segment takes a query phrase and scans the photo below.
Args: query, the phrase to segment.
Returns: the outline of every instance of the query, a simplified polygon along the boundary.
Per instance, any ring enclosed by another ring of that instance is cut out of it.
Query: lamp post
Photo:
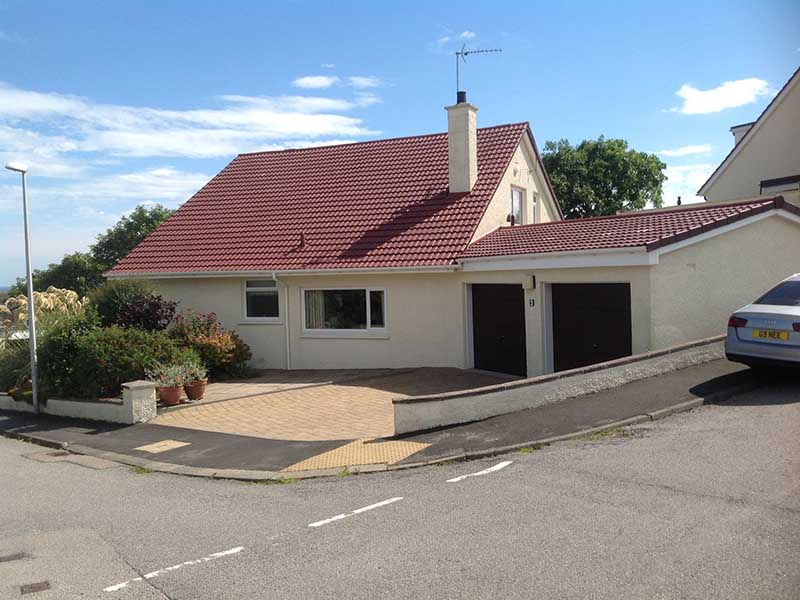
[[[25,241],[26,269],[28,306],[28,331],[31,366],[32,400],[34,411],[39,413],[37,369],[36,332],[31,259],[29,235],[26,177],[28,167],[22,164],[13,162],[6,165],[6,169],[20,173],[22,180],[23,209]]]

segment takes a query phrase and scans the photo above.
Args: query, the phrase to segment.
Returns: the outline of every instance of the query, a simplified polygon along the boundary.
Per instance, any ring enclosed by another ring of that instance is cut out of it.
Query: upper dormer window
[[[511,188],[511,215],[513,220],[512,224],[523,224],[524,191],[518,188]]]

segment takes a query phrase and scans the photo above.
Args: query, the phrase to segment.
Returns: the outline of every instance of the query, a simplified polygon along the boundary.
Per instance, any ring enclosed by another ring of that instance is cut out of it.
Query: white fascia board
[[[644,247],[635,247],[622,249],[605,249],[566,253],[554,253],[460,259],[464,271],[491,271],[578,268],[650,266],[657,263],[657,256],[647,252]]]
[[[450,273],[460,269],[460,265],[449,265],[437,267],[410,267],[376,268],[332,269],[318,270],[311,269],[301,270],[277,270],[223,271],[173,272],[149,272],[114,274],[108,274],[107,279],[167,279],[253,277],[283,277],[312,275],[317,276],[330,276],[360,274],[412,273]]]
[[[773,209],[762,213],[736,221],[730,224],[712,229],[707,232],[673,243],[654,250],[650,253],[659,256],[689,246],[693,245],[747,226],[771,217],[780,217],[796,223],[800,225],[800,216],[788,211],[781,209]]]

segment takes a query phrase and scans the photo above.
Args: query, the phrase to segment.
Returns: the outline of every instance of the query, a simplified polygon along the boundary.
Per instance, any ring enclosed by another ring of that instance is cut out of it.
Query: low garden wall
[[[635,381],[718,359],[724,356],[723,335],[663,349],[572,370],[470,390],[393,400],[395,433],[402,434],[473,421],[557,402],[563,400],[620,386]]]
[[[123,384],[122,399],[86,400],[77,400],[52,398],[40,407],[40,413],[56,416],[95,420],[125,424],[131,424],[148,421],[156,416],[156,384],[146,381],[134,381]],[[30,403],[14,400],[10,395],[0,394],[0,409],[22,412],[34,412],[33,407]]]

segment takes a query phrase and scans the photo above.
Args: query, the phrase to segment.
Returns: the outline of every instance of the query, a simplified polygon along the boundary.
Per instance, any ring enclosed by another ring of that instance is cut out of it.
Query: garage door
[[[576,368],[631,355],[631,304],[629,284],[552,284],[553,360],[555,372]]]
[[[493,284],[474,284],[472,288],[474,358],[475,368],[524,376],[526,375],[526,349],[525,338],[524,293],[521,285]]]

